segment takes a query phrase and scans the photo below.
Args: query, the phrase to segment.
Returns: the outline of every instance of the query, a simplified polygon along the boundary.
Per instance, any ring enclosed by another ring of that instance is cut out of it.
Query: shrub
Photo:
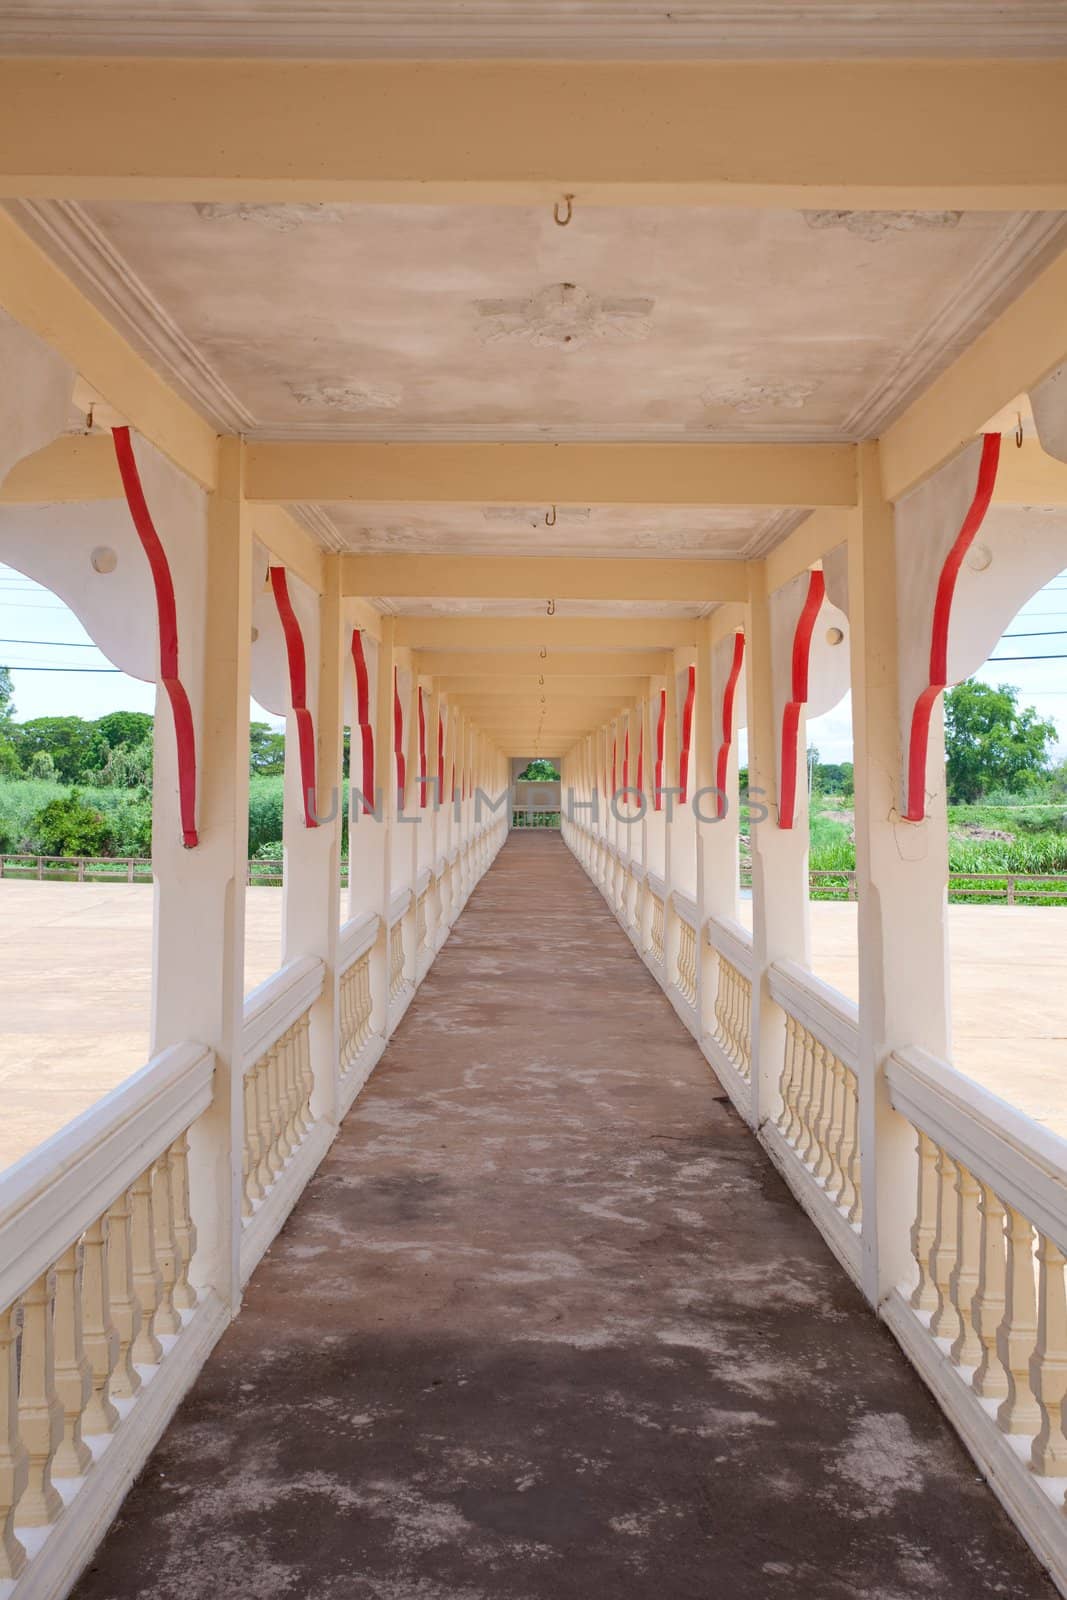
[[[112,834],[104,816],[92,806],[86,804],[77,788],[51,801],[30,820],[33,853],[55,856],[100,856],[112,853]]]

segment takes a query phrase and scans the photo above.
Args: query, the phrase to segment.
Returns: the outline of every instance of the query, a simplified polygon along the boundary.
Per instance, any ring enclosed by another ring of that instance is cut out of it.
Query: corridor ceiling
[[[215,432],[245,437],[248,500],[290,510],[318,552],[343,555],[344,592],[404,618],[472,623],[439,648],[508,648],[487,619],[581,619],[681,622],[747,596],[745,562],[773,554],[813,510],[836,516],[856,503],[855,443],[898,434],[885,494],[911,486],[985,422],[957,400],[984,388],[957,380],[930,439],[928,395],[1067,247],[1066,7],[1057,0],[903,0],[875,6],[838,0],[649,5],[643,0],[320,0],[320,4],[0,0],[0,224],[28,236],[169,388],[153,441],[209,485]],[[46,338],[52,313],[33,285],[35,255],[0,275]],[[71,356],[90,389],[137,427],[140,422]]]

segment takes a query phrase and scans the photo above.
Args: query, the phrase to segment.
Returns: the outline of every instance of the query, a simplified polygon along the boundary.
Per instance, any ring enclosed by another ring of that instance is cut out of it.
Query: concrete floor
[[[875,1600],[1054,1600],[1053,1590],[982,1482],[922,1384],[831,1257],[715,1084],[705,1061],[559,838],[517,835],[480,886],[329,1155],[249,1287],[244,1308],[176,1417],[75,1594],[75,1600],[546,1600],[708,1600]]]
[[[2,881],[0,903],[6,937],[4,961],[0,966],[0,1169],[27,1152],[139,1067],[146,1059],[149,1035],[152,886]],[[1062,981],[1067,965],[1067,911],[1050,908],[950,906],[956,1066],[1067,1137],[1067,1002]],[[817,902],[811,905],[813,968],[821,978],[856,998],[856,905]],[[246,992],[276,970],[280,961],[282,895],[275,887],[248,890],[246,926]],[[741,917],[750,923],[752,902],[745,902]]]

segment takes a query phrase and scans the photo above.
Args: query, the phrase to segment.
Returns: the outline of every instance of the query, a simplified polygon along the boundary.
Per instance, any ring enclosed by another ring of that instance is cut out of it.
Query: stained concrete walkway
[[[867,1311],[711,1079],[705,1062],[559,838],[515,836],[480,886],[323,1167],[250,1286],[245,1304],[128,1500],[122,1516],[77,1591],[78,1600],[567,1600],[757,1600],[1054,1599],[1054,1592],[886,1331]]]

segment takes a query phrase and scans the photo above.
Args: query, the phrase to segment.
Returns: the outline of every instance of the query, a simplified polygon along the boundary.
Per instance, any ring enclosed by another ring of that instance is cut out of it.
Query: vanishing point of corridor
[[[1034,1600],[1054,1592],[893,1340],[870,1313],[715,1084],[701,1055],[558,835],[513,835],[471,902],[333,1148],[249,1286],[244,1306],[177,1415],[76,1592],[80,1600],[266,1600],[277,1595],[332,1600],[516,1600],[589,1596],[833,1600],[926,1596]]]

